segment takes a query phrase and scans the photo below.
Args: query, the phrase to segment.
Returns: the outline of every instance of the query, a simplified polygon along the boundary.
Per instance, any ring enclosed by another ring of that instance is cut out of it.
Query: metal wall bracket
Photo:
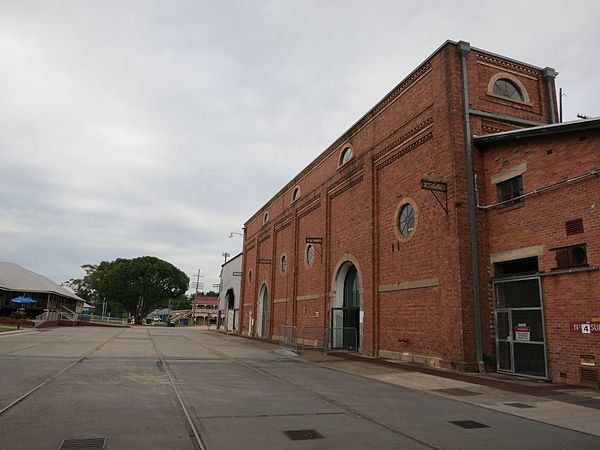
[[[444,210],[447,216],[448,214],[447,186],[446,182],[439,181],[423,178],[420,180],[421,184],[421,189],[428,190],[432,193],[436,200],[439,204]],[[443,195],[444,202],[439,198]]]

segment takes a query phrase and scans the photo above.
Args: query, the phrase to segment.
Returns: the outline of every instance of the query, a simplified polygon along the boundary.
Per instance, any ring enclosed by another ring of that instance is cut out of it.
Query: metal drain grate
[[[449,421],[449,423],[453,424],[462,428],[468,429],[485,428],[489,428],[489,426],[475,421],[467,420],[465,421]]]
[[[449,388],[445,389],[437,389],[433,391],[449,395],[456,396],[467,396],[482,395],[478,392],[470,391],[465,389],[457,388]]]
[[[290,440],[294,440],[296,441],[301,440],[324,439],[324,436],[315,430],[311,429],[306,430],[291,430],[283,431],[283,433],[287,435]]]
[[[75,450],[98,449],[104,449],[106,442],[106,438],[87,438],[85,439],[67,439],[63,440],[58,450]]]
[[[505,405],[517,408],[525,409],[530,408],[534,408],[535,406],[518,402],[513,402],[511,403],[505,403]]]

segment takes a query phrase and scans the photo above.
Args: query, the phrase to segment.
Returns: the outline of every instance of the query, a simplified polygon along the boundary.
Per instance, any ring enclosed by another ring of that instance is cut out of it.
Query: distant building
[[[191,316],[194,324],[208,324],[217,321],[218,313],[219,297],[215,296],[198,295],[191,304]]]
[[[240,296],[242,268],[242,254],[240,253],[222,265],[221,274],[221,282],[219,296],[219,314],[221,318],[220,327],[223,327],[227,332],[234,333],[238,332],[239,322]]]
[[[10,262],[0,262],[0,316],[10,316],[17,310],[17,306],[10,301],[14,298],[21,296],[33,298],[37,303],[30,305],[20,306],[28,316],[34,317],[42,313],[46,310],[55,310],[61,306],[65,307],[74,312],[81,313],[83,309],[84,301],[79,297],[69,290],[61,286],[42,275]]]
[[[559,124],[553,71],[472,47],[468,43],[447,41],[433,53],[254,214],[245,224],[240,322],[240,333],[272,339],[294,326],[300,340],[327,341],[328,346],[386,358],[461,370],[481,370],[484,364],[506,374],[598,386],[600,358],[600,118]]]

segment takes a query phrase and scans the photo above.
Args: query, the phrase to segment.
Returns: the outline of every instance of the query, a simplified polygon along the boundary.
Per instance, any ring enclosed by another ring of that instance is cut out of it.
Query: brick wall
[[[270,336],[277,335],[279,325],[290,324],[298,327],[330,327],[337,271],[344,261],[352,261],[358,268],[364,321],[361,326],[360,353],[404,358],[429,364],[468,369],[473,367],[475,359],[471,257],[461,69],[456,44],[448,43],[422,64],[258,211],[245,225],[243,302],[243,331],[248,332],[247,316],[255,313],[260,284],[267,283],[270,294]],[[523,127],[524,121],[546,123],[550,121],[550,107],[555,107],[553,100],[548,99],[541,69],[473,49],[468,56],[468,75],[472,133],[477,135]],[[485,353],[494,355],[493,300],[489,279],[491,272],[490,254],[500,250],[516,226],[503,222],[496,211],[478,211],[477,219],[480,272],[482,325]],[[492,201],[495,192],[481,180],[497,169],[494,151],[479,151],[474,147],[474,168],[479,177],[482,201]],[[518,102],[490,95],[490,81],[499,74],[513,80],[527,92],[526,101]],[[400,236],[397,225],[398,210],[405,201],[414,204],[417,215],[415,232],[408,238]],[[439,204],[432,192],[421,189],[421,178],[436,180],[447,184],[447,193],[438,193]],[[317,245],[313,265],[306,265],[306,237],[323,237],[323,245]],[[355,156],[346,164],[340,166],[341,152],[350,145]],[[506,148],[506,158],[516,161],[524,155]],[[287,273],[281,274],[280,261],[283,254],[287,257]],[[292,201],[292,193],[297,186],[302,192],[300,200]],[[271,258],[271,265],[258,264],[258,258]],[[250,268],[256,274],[252,282],[247,279]],[[269,223],[263,224],[264,213],[269,212]],[[524,233],[523,240],[530,239],[529,233]],[[545,172],[555,168],[551,163]]]

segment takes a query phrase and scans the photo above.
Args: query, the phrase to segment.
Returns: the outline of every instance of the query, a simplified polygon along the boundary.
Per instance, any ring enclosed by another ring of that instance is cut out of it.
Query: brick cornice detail
[[[433,117],[430,117],[397,139],[393,142],[389,144],[383,149],[374,155],[372,158],[375,161],[381,158],[420,132],[432,126],[434,121]]]
[[[539,77],[539,72],[533,69],[520,65],[516,63],[500,59],[487,55],[481,54],[477,54],[477,58],[485,62],[495,64],[493,65],[499,66],[518,71],[524,73],[532,75],[535,77]]]
[[[244,248],[244,252],[246,252],[252,250],[256,245],[256,238],[253,238]]]
[[[433,132],[430,132],[407,146],[398,151],[388,158],[382,162],[376,165],[377,170],[380,170],[411,151],[418,147],[429,140],[433,138]]]
[[[271,236],[271,234],[270,229],[260,234],[257,239],[259,243],[264,241],[270,238]]]
[[[298,218],[302,217],[308,214],[316,209],[320,207],[320,196],[318,196],[312,201],[303,206],[302,209],[298,210],[297,215]]]
[[[279,220],[275,223],[274,228],[275,232],[281,231],[282,230],[288,227],[292,222],[292,215],[288,214],[280,220]]]
[[[359,183],[363,181],[363,176],[361,170],[361,175],[353,178],[349,180],[343,180],[346,182],[338,184],[335,188],[330,190],[328,193],[329,198],[332,199],[340,195]]]

